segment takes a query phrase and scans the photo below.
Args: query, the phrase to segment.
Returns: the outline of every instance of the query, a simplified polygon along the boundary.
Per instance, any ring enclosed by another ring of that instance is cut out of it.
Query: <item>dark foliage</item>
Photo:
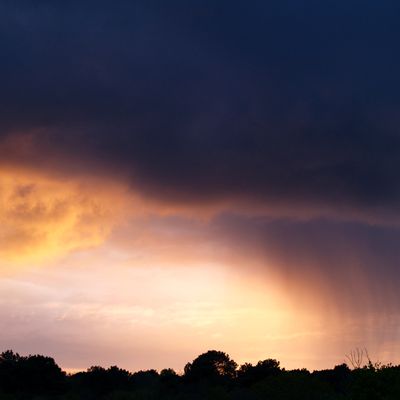
[[[11,351],[7,351],[0,354],[0,387],[3,392],[8,393],[20,393],[36,395],[43,394],[51,394],[60,393],[65,390],[66,378],[65,374],[55,362],[52,358],[39,355],[32,355],[27,357],[23,357],[18,354]]]
[[[141,371],[132,373],[114,366],[107,369],[96,365],[83,372],[67,375],[61,370],[52,358],[39,355],[22,356],[12,351],[7,351],[0,354],[0,399],[11,400],[51,400],[92,400],[96,399],[113,400],[200,400],[204,399],[239,400],[287,400],[291,399],[306,400],[392,400],[400,398],[400,366],[382,365],[369,363],[364,367],[351,370],[346,364],[336,366],[332,369],[310,372],[305,369],[288,371],[282,368],[277,360],[267,359],[254,365],[246,363],[239,367],[227,354],[219,351],[211,350],[199,356],[192,362],[185,366],[184,374],[180,375],[171,369],[164,369],[159,373],[154,370]]]
[[[186,364],[184,371],[186,380],[190,382],[200,382],[225,383],[235,378],[236,374],[237,365],[235,361],[231,360],[227,354],[221,351],[211,350],[199,356],[191,363]]]
[[[268,377],[274,376],[278,375],[281,371],[279,365],[279,361],[272,359],[267,359],[263,361],[260,361],[254,366],[248,363],[243,364],[239,369],[237,375],[238,381],[241,385],[248,386]]]

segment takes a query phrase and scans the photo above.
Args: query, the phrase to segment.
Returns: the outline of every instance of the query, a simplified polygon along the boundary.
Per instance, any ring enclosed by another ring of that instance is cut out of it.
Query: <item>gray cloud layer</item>
[[[312,1],[255,2],[245,7],[239,3],[206,1],[190,6],[185,2],[118,2],[110,8],[108,2],[41,2],[2,2],[0,55],[4,61],[0,68],[2,79],[0,137],[15,137],[22,132],[31,132],[31,151],[20,156],[21,148],[0,147],[1,156],[24,162],[47,163],[69,170],[89,169],[107,171],[130,178],[135,187],[150,195],[177,200],[205,201],[223,198],[244,197],[269,204],[283,202],[318,207],[362,209],[373,214],[398,215],[400,142],[398,132],[398,72],[400,63],[397,47],[400,34],[398,25],[399,5],[391,1],[359,3],[355,1],[321,3]]]

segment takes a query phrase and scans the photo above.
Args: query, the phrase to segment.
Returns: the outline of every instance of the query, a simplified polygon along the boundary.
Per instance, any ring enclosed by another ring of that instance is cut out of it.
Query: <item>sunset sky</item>
[[[11,349],[22,354],[38,353],[54,357],[61,367],[73,372],[94,365],[115,365],[131,370],[171,367],[182,372],[184,364],[210,348],[225,351],[238,363],[276,357],[285,368],[327,368],[343,362],[352,349],[365,347],[374,361],[400,363],[400,23],[400,1],[223,0],[67,1],[0,1],[0,351]]]

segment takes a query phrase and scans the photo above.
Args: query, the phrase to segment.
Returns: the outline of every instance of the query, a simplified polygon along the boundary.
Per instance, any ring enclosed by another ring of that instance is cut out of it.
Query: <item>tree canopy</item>
[[[223,351],[211,350],[200,355],[185,366],[183,374],[179,374],[169,367],[159,372],[154,369],[132,372],[113,366],[108,368],[93,366],[82,372],[67,374],[57,365],[53,358],[40,355],[21,356],[17,353],[9,350],[0,354],[0,400],[11,400],[174,400],[293,400],[392,400],[400,398],[400,366],[384,365],[370,362],[362,366],[351,369],[345,364],[338,365],[331,369],[311,372],[305,369],[289,370],[280,367],[279,361],[272,359],[261,360],[255,364],[245,363],[240,366]]]

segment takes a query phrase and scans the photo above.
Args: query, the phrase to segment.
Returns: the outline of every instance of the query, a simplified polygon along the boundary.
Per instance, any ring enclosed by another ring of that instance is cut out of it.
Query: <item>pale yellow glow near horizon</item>
[[[190,263],[188,254],[180,261],[178,256],[172,257],[173,262],[152,257],[150,249],[135,258],[135,249],[119,251],[118,243],[108,242],[98,247],[75,252],[43,268],[20,269],[7,278],[0,279],[0,290],[3,295],[0,301],[1,327],[4,333],[0,341],[1,347],[13,349],[22,353],[41,353],[53,356],[62,367],[71,370],[83,370],[92,365],[116,365],[134,371],[139,369],[172,367],[181,372],[184,364],[203,352],[212,349],[227,351],[238,363],[253,362],[267,358],[277,358],[285,368],[327,368],[342,362],[345,354],[355,346],[366,345],[372,354],[382,360],[393,361],[393,348],[387,347],[379,349],[374,341],[359,333],[365,327],[363,319],[355,322],[360,324],[356,335],[353,327],[334,315],[324,316],[319,305],[312,306],[273,279],[266,279],[248,270],[247,275],[223,262],[199,259],[195,253]],[[186,243],[180,242],[178,247],[169,249],[169,253],[177,252]],[[50,349],[48,343],[56,343]]]
[[[23,305],[17,303],[14,307],[14,312],[25,320],[24,326],[35,330],[36,324],[44,329],[52,340],[66,340],[62,338],[77,338],[91,350],[85,360],[78,354],[73,357],[75,345],[61,346],[52,355],[66,368],[74,370],[84,369],[93,364],[107,365],[116,364],[127,369],[173,367],[178,370],[183,370],[183,364],[202,352],[215,348],[226,351],[240,363],[271,357],[278,358],[290,367],[290,353],[294,343],[303,344],[320,337],[321,333],[315,322],[315,316],[306,315],[287,301],[283,292],[271,282],[267,284],[254,277],[244,278],[236,274],[226,265],[198,260],[192,264],[178,265],[166,263],[154,265],[142,262],[119,261],[100,253],[96,256],[92,251],[86,251],[87,256],[67,260],[61,265],[39,270],[21,271],[18,276],[4,283],[1,288],[5,294],[5,287],[16,296],[21,296]],[[147,356],[137,354],[140,348]],[[281,345],[289,345],[288,352]],[[41,352],[36,347],[31,352]],[[28,302],[22,299],[31,296]]]

